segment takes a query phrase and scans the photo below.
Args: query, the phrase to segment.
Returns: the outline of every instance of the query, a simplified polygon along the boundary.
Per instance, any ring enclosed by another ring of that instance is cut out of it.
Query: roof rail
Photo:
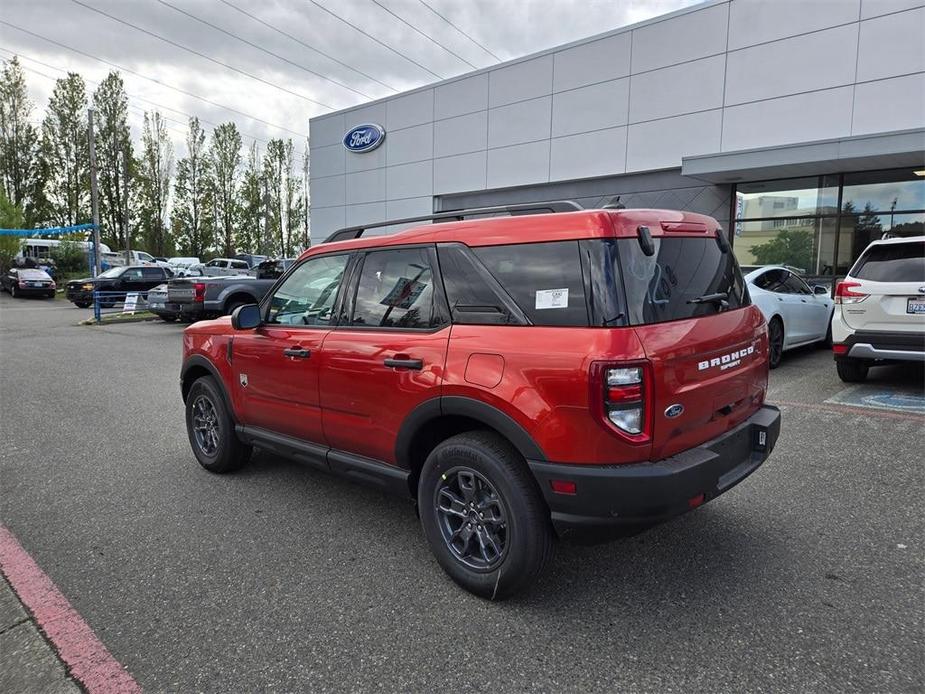
[[[344,228],[336,231],[326,238],[323,243],[360,238],[367,230],[401,224],[428,221],[434,222],[459,221],[469,217],[492,214],[507,213],[513,216],[520,215],[581,211],[583,209],[577,202],[568,200],[537,203],[527,203],[466,209],[442,212],[427,215],[390,220]]]

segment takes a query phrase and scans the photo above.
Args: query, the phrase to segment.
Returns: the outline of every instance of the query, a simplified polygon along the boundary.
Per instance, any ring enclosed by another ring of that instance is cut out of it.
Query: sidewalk
[[[6,580],[0,574],[0,673],[0,692],[12,694],[33,694],[37,692],[80,694],[81,690],[67,674],[66,668],[39,630]]]

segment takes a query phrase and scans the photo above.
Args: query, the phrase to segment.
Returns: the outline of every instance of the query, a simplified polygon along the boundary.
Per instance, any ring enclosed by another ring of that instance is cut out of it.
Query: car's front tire
[[[236,436],[234,423],[222,393],[211,376],[203,376],[194,382],[186,396],[186,422],[189,441],[197,461],[210,472],[221,473],[231,472],[240,468],[249,460],[252,451],[251,447],[241,442]]]
[[[509,442],[493,432],[475,431],[451,437],[437,446],[429,455],[423,467],[418,488],[419,513],[426,538],[440,565],[457,584],[476,595],[493,600],[505,598],[525,589],[536,579],[551,554],[553,538],[548,509],[522,457]]]
[[[864,382],[867,377],[869,369],[869,365],[861,359],[840,359],[836,361],[837,373],[842,381],[848,383],[857,383]]]
[[[87,309],[90,305],[89,303],[80,301],[75,301],[74,303],[76,307],[83,309]]]

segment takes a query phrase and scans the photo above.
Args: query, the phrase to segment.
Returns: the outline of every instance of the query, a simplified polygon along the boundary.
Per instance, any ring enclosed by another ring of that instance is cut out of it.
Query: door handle
[[[297,347],[294,348],[288,348],[283,350],[284,355],[288,357],[299,358],[308,358],[312,355],[310,350]]]
[[[410,358],[386,358],[383,363],[386,367],[395,368],[403,368],[415,370],[421,370],[423,367],[423,360]]]

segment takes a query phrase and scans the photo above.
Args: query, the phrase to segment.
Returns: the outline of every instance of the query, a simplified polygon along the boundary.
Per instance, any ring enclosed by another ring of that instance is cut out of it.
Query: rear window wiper
[[[728,308],[728,292],[717,292],[719,293],[706,294],[687,301],[687,304],[717,303],[723,308]]]

